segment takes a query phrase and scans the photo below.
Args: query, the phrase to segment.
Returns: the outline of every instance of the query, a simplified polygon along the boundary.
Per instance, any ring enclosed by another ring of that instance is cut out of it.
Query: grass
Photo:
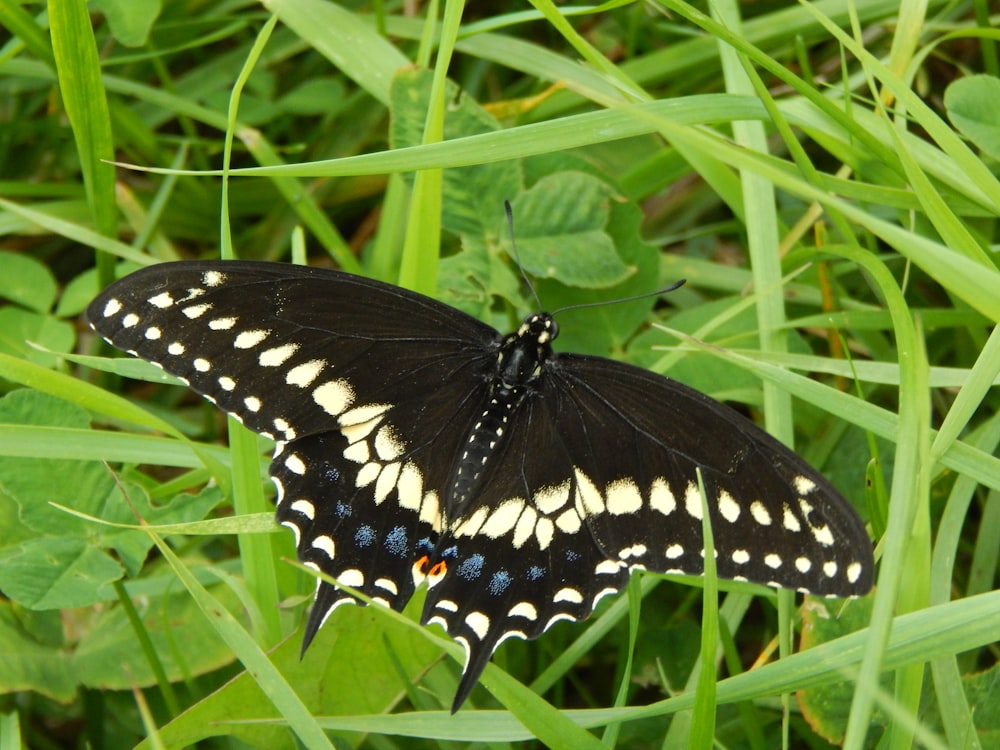
[[[504,11],[500,3],[443,3],[437,28],[389,3],[382,12],[318,0],[272,0],[268,4],[107,2],[98,16],[77,0],[25,3],[0,0],[0,21],[12,34],[0,49],[0,298],[0,693],[0,746],[292,746],[432,747],[442,743],[699,747],[989,748],[1000,742],[998,675],[1000,508],[997,218],[1000,213],[997,34],[986,0],[689,6],[679,0]],[[502,203],[513,202],[522,262],[547,308],[637,295],[688,279],[664,304],[648,299],[560,314],[562,348],[614,356],[664,373],[747,410],[832,479],[867,519],[880,564],[875,592],[859,601],[831,603],[718,580],[719,601],[703,601],[700,581],[643,575],[585,624],[560,624],[538,641],[505,643],[463,711],[448,715],[462,651],[436,628],[418,627],[419,600],[400,615],[377,607],[339,609],[301,661],[299,632],[314,580],[295,564],[291,540],[272,523],[264,444],[141,362],[112,357],[80,323],[80,313],[101,286],[136,266],[185,257],[265,258],[341,267],[434,295],[504,329],[535,306],[508,255]]]

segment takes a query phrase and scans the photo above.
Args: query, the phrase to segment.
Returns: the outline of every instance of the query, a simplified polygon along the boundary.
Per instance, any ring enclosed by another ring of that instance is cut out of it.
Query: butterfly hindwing
[[[556,621],[586,619],[602,597],[622,589],[632,569],[694,575],[703,573],[702,501],[697,478],[700,470],[711,517],[719,576],[844,597],[865,592],[871,585],[871,554],[863,526],[834,488],[802,459],[734,411],[681,384],[628,365],[593,357],[555,354],[545,362],[537,386],[525,398],[509,428],[506,441],[489,460],[477,505],[453,522],[437,548],[447,552],[448,574],[428,592],[422,621],[441,623],[465,648],[468,655],[455,704],[464,700],[493,651],[508,637],[537,637]]]

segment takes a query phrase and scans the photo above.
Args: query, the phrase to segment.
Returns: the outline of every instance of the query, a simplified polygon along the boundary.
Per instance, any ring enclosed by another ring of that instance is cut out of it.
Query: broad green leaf
[[[958,79],[945,90],[944,103],[950,119],[957,129],[977,147],[995,159],[1000,159],[1000,79],[987,75],[976,75]]]
[[[7,251],[0,251],[0,298],[14,302],[39,313],[46,313],[51,309],[55,301],[57,288],[56,282],[50,270],[31,256]]]

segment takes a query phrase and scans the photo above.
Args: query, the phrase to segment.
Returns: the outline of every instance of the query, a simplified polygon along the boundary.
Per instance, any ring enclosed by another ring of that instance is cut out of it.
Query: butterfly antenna
[[[512,208],[509,200],[505,200],[504,204],[509,230],[512,249],[514,257],[523,280],[530,291],[536,302],[537,308],[540,312],[542,308],[541,301],[533,285],[527,275],[520,260],[515,240],[514,223]]]
[[[564,307],[551,311],[550,315],[556,315],[560,313],[572,310],[611,305],[639,300],[651,297],[656,297],[678,289],[686,283],[686,279],[681,279],[671,284],[655,291],[609,300],[605,300],[576,304]]]

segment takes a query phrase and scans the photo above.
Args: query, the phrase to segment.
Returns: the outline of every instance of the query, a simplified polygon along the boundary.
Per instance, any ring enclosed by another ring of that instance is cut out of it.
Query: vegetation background
[[[986,0],[821,0],[815,3],[654,0],[587,6],[533,2],[332,3],[325,0],[49,0],[0,0],[0,583],[0,747],[70,747],[434,747],[443,742],[592,747],[990,748],[1000,746],[1000,591],[996,590],[1000,541],[998,217],[1000,213],[1000,65],[996,9]],[[335,266],[418,288],[504,327],[533,306],[508,255],[502,200],[514,202],[522,261],[546,307],[620,297],[688,280],[670,296],[565,314],[562,346],[627,359],[684,381],[753,415],[832,478],[869,522],[881,567],[874,594],[849,603],[806,600],[748,585],[694,581],[642,576],[587,624],[560,624],[535,643],[507,642],[462,713],[446,713],[458,674],[455,644],[406,617],[372,608],[342,608],[300,662],[298,633],[313,581],[293,565],[291,538],[271,522],[264,442],[227,426],[216,411],[139,362],[115,358],[81,324],[80,313],[101,286],[138,265],[180,258],[231,256]]]

